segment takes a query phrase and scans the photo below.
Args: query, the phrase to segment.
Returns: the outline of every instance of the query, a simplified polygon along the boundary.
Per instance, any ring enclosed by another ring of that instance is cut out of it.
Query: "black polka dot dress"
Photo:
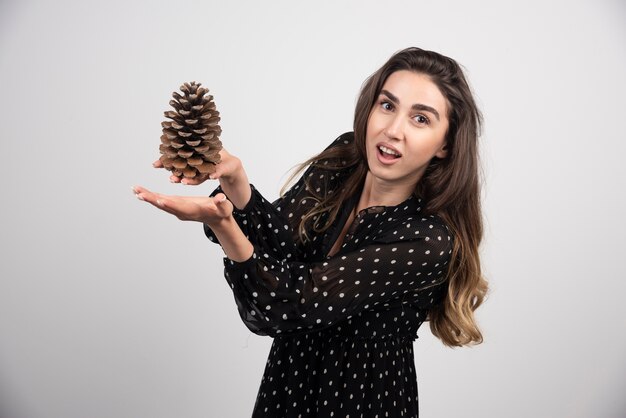
[[[297,227],[302,215],[316,204],[303,181],[309,176],[311,185],[327,192],[338,190],[346,173],[310,167],[303,176],[282,198],[270,204],[251,184],[252,196],[246,207],[234,212],[234,217],[254,247],[254,254],[245,262],[236,262],[224,257],[225,277],[233,291],[236,304],[242,320],[253,333],[274,337],[252,417],[351,417],[418,417],[417,379],[414,364],[413,341],[430,308],[441,302],[447,290],[446,273],[452,250],[452,238],[448,229],[439,217],[421,215],[421,201],[413,196],[396,206],[375,206],[360,211],[352,223],[338,252],[332,256],[328,254],[358,201],[357,195],[347,200],[332,226],[320,235],[310,234],[311,240],[304,244],[297,240]],[[354,139],[348,132],[335,140],[331,146]],[[217,242],[211,230],[205,226],[205,232],[210,240]],[[219,186],[212,195],[222,192]]]

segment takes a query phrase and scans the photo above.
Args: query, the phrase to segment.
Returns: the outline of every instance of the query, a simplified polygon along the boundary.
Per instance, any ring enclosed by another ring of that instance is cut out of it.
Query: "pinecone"
[[[161,155],[160,160],[165,168],[169,170],[178,177],[190,178],[215,172],[216,166],[220,161],[219,151],[223,148],[219,138],[221,131],[219,124],[220,118],[212,95],[205,95],[209,90],[195,82],[185,83],[179,87],[185,96],[173,91],[173,99],[169,103],[176,111],[165,111],[164,116],[172,120],[162,122],[163,132],[161,139],[160,151]]]

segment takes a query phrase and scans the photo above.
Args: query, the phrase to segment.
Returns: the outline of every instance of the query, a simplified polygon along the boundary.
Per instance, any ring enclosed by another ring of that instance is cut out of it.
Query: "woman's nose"
[[[403,134],[403,120],[400,115],[396,115],[388,121],[387,126],[385,130],[385,134],[390,138],[397,139],[401,139]]]

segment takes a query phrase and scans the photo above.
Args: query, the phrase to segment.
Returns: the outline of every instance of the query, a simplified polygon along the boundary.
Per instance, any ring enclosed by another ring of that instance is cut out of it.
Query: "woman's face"
[[[415,186],[433,157],[445,158],[447,151],[445,145],[445,137],[448,127],[446,99],[435,84],[425,75],[405,70],[393,72],[386,80],[369,116],[366,137],[366,147],[369,170],[378,180],[389,185],[403,185],[410,191]]]

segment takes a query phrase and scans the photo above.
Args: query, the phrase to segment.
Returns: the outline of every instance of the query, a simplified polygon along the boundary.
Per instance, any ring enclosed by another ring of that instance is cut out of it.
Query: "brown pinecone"
[[[223,148],[219,138],[221,131],[219,124],[220,118],[212,96],[206,94],[209,90],[195,82],[185,83],[179,88],[185,96],[173,91],[173,99],[168,103],[176,110],[164,112],[164,116],[172,120],[162,122],[163,132],[161,139],[160,151],[161,155],[160,159],[164,167],[179,177],[190,178],[215,172],[216,166],[220,161],[219,151]]]

